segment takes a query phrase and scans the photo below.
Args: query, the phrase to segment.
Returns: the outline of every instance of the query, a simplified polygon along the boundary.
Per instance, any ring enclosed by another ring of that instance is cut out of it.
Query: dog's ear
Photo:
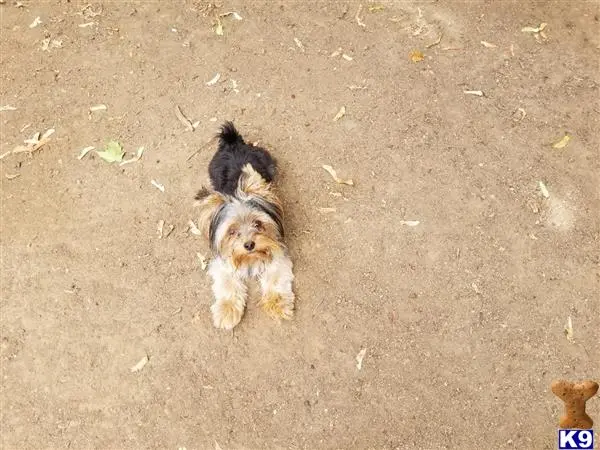
[[[226,198],[218,192],[212,192],[203,187],[194,198],[197,200],[196,205],[200,207],[199,224],[199,228],[208,239],[209,236],[210,224],[217,213],[226,202]]]

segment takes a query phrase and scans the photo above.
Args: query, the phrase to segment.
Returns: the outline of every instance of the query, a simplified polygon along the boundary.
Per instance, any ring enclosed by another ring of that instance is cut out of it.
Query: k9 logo
[[[558,429],[558,450],[590,450],[594,448],[594,435],[593,430],[589,429],[588,430],[574,429]]]

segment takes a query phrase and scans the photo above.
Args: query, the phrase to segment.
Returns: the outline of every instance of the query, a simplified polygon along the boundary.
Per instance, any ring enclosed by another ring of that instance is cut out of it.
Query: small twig
[[[170,224],[169,229],[163,237],[165,239],[169,237],[174,230],[175,228],[175,226]]]
[[[203,149],[214,141],[216,137],[214,135],[212,138],[199,148],[191,154],[190,154],[186,160],[187,161],[191,160],[191,159],[203,150]]]
[[[360,17],[360,13],[361,13],[363,6],[361,5],[363,4],[359,5],[358,9],[355,15],[355,19],[358,25],[364,28],[366,28],[366,24],[364,23]]]
[[[584,346],[586,345],[580,344],[581,346],[584,350],[588,357],[589,358],[591,359],[591,357],[586,347]]]
[[[313,309],[312,314],[314,315],[319,306],[324,302],[325,298],[325,296]]]
[[[430,48],[432,47],[440,44],[443,37],[443,33],[441,33],[438,39],[434,42],[426,46],[426,48]]]
[[[177,104],[176,109],[176,115],[178,119],[188,130],[193,132],[194,128],[192,123],[183,113],[180,107]]]

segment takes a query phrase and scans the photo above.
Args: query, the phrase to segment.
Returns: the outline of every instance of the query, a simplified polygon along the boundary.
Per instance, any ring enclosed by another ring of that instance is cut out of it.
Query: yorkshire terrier
[[[213,322],[216,328],[231,329],[239,323],[244,313],[247,295],[247,280],[258,279],[262,292],[262,297],[258,305],[273,318],[292,319],[294,303],[292,263],[283,240],[284,234],[282,204],[271,188],[276,171],[276,162],[266,149],[246,144],[232,123],[226,121],[218,135],[219,142],[217,151],[210,162],[208,170],[212,189],[203,188],[195,197],[200,203],[200,225],[209,241],[214,257],[210,263],[208,272],[213,281],[212,289],[216,300],[211,307]]]

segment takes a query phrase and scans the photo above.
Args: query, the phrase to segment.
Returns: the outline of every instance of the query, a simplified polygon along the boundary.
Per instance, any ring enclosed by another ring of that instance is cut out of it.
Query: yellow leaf
[[[223,36],[224,32],[223,31],[223,26],[221,20],[217,18],[217,22],[214,26],[213,29],[216,34],[220,36]]]
[[[571,139],[571,137],[567,134],[565,134],[562,139],[561,139],[557,142],[553,144],[553,148],[557,149],[561,149],[566,147]]]
[[[419,62],[423,60],[424,59],[424,55],[421,51],[417,50],[413,50],[410,54],[410,58],[414,63]]]
[[[337,121],[343,117],[346,113],[346,109],[343,105],[333,119],[333,121]]]

